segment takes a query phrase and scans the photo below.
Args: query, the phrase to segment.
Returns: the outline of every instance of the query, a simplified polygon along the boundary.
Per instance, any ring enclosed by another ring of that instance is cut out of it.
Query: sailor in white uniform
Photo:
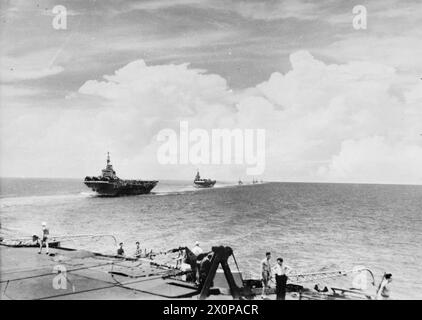
[[[201,247],[199,246],[199,242],[197,241],[196,240],[194,248],[191,251],[197,256],[203,253],[203,251]]]
[[[46,222],[42,222],[42,236],[40,242],[39,240],[40,246],[40,248],[38,253],[41,254],[42,249],[44,242],[46,246],[46,254],[49,254],[49,246],[48,242],[49,234],[49,230],[46,225]]]

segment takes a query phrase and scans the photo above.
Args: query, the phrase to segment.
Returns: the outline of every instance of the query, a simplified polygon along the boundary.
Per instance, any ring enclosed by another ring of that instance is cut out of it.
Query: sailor
[[[267,289],[269,289],[269,282],[271,278],[271,266],[270,264],[271,254],[270,252],[266,252],[266,258],[265,258],[261,261],[261,265],[262,285],[262,293],[261,298],[264,299],[267,295]]]
[[[138,240],[136,243],[136,248],[134,256],[138,258],[141,257],[142,253],[142,249],[140,247],[140,243]]]
[[[289,267],[283,264],[283,259],[278,257],[277,262],[277,263],[273,269],[275,275],[276,285],[276,295],[277,295],[276,299],[279,300],[285,300],[286,288],[287,279],[288,279],[287,275],[292,269]]]
[[[378,300],[386,300],[390,299],[391,290],[390,287],[392,280],[392,274],[390,273],[386,274],[384,274],[383,278],[377,291],[377,296],[376,296]]]
[[[199,263],[197,263],[192,265],[192,277],[193,275],[194,282],[198,283],[197,281],[199,278]],[[193,254],[197,257],[201,254],[203,253],[203,249],[199,246],[199,242],[197,241],[196,240],[194,248],[191,250]]]
[[[202,290],[202,288],[204,284],[210,270],[211,266],[212,253],[210,253],[201,261],[200,268],[200,281],[199,290]],[[211,281],[210,287],[214,286],[213,285],[213,283]]]
[[[49,234],[49,230],[46,225],[46,222],[42,222],[42,234],[41,241],[39,241],[40,245],[40,248],[38,253],[41,254],[42,248],[44,243],[46,246],[46,254],[49,254],[49,246],[48,242]]]
[[[124,255],[123,243],[120,243],[119,246],[120,246],[118,250],[117,251],[117,255],[121,256],[125,256]]]
[[[197,256],[198,256],[203,253],[203,251],[201,247],[199,246],[199,242],[197,241],[196,240],[194,248],[191,251]]]

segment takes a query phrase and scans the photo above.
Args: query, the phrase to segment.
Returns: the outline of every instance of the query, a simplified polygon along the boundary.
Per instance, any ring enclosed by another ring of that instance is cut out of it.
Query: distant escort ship
[[[214,186],[216,182],[216,180],[206,179],[202,179],[200,176],[199,171],[197,171],[197,173],[195,177],[194,182],[195,186],[199,188],[210,188]]]
[[[113,167],[110,162],[110,156],[107,152],[107,164],[106,168],[102,170],[102,175],[100,176],[85,177],[84,183],[88,187],[102,196],[110,196],[108,197],[118,196],[133,195],[148,194],[156,186],[159,181],[131,180],[123,180],[117,177]]]

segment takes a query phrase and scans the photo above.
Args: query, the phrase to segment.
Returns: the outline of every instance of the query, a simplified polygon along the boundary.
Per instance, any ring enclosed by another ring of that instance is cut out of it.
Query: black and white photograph
[[[263,319],[265,305],[283,306],[293,300],[368,300],[422,300],[422,0],[407,0],[0,0],[0,300],[150,300],[165,301],[158,314],[165,319],[200,318],[206,313]],[[197,307],[200,300],[214,301],[207,309]]]

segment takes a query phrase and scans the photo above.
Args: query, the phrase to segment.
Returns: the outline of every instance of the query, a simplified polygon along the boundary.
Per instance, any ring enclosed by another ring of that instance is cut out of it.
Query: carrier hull
[[[200,188],[211,188],[215,185],[216,181],[214,180],[210,181],[194,181],[194,183],[195,187]]]
[[[120,196],[138,195],[150,193],[153,188],[157,185],[158,181],[135,181],[119,180],[117,181],[84,181],[85,185],[90,188],[101,196],[113,197]]]

